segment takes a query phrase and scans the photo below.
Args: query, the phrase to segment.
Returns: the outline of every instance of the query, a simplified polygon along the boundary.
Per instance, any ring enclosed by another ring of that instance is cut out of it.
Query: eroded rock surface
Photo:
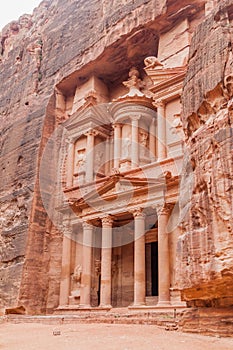
[[[184,84],[183,99],[183,124],[186,135],[186,160],[183,180],[181,184],[181,198],[182,234],[178,242],[179,282],[183,297],[190,306],[223,307],[212,317],[212,323],[216,325],[224,315],[224,308],[233,305],[233,240],[232,213],[233,197],[232,180],[233,176],[232,157],[233,142],[232,133],[232,99],[233,95],[232,84],[233,71],[232,50],[233,29],[232,24],[232,1],[225,1],[197,28],[191,44],[187,75]],[[199,315],[203,328],[205,322],[204,318],[208,316],[200,311]],[[225,323],[225,329],[230,333],[232,329],[231,323]],[[189,183],[189,191],[185,191]],[[211,319],[211,310],[209,315]],[[186,195],[182,197],[182,193]]]
[[[182,224],[182,234],[179,238],[177,249],[177,284],[189,306],[208,306],[220,308],[215,320],[219,320],[233,300],[232,187],[232,134],[233,102],[232,33],[233,1],[176,0],[143,0],[131,1],[70,0],[65,3],[61,0],[43,1],[32,15],[26,15],[6,26],[0,36],[1,53],[0,72],[1,76],[0,95],[1,132],[0,137],[1,160],[0,175],[0,288],[1,294],[0,307],[14,310],[23,306],[28,314],[52,312],[58,305],[61,271],[62,234],[53,226],[45,210],[40,193],[40,181],[45,181],[48,199],[53,190],[55,174],[57,170],[60,143],[59,132],[56,136],[56,144],[51,144],[49,160],[45,178],[40,178],[40,164],[47,141],[58,125],[68,118],[78,82],[85,82],[89,74],[94,75],[98,70],[98,78],[114,87],[117,82],[126,80],[129,69],[136,65],[142,72],[144,58],[157,55],[159,40],[162,63],[169,68],[188,64],[182,99],[183,111],[183,127],[186,139],[184,174],[181,184],[180,200]],[[198,316],[188,314],[186,320],[204,315],[197,311]],[[189,47],[189,41],[195,28],[199,24]],[[89,95],[89,101],[96,96]],[[66,113],[63,104],[68,105]],[[186,57],[190,49],[188,63]]]

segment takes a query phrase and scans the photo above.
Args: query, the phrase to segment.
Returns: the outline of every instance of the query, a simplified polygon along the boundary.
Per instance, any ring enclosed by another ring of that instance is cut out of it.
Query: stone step
[[[19,323],[31,323],[54,324],[69,324],[82,323],[89,324],[94,323],[117,324],[134,324],[155,325],[160,326],[165,328],[173,329],[178,328],[178,317],[174,320],[174,314],[170,311],[165,313],[163,312],[122,312],[121,310],[112,312],[106,312],[82,311],[78,313],[76,309],[76,314],[71,315],[63,314],[57,315],[39,316],[17,315],[7,315],[2,318],[4,322]]]

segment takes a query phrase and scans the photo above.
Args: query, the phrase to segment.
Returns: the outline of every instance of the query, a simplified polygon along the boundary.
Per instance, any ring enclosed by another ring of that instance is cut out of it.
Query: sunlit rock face
[[[232,208],[232,177],[233,173],[232,160],[232,99],[233,95],[232,84],[233,67],[232,62],[232,1],[225,1],[198,26],[194,34],[190,48],[187,74],[185,79],[182,99],[183,115],[183,125],[186,136],[185,158],[183,182],[181,180],[181,194],[189,183],[189,200],[181,200],[182,233],[179,239],[177,250],[179,263],[179,281],[183,297],[192,306],[225,308],[233,305],[233,277],[232,273],[233,261]],[[217,323],[227,310],[223,310],[217,314],[212,314],[212,324]],[[203,319],[208,315],[201,315]]]
[[[55,221],[48,213],[54,196],[60,202],[56,192],[57,176],[61,176],[61,188],[74,187],[67,195],[74,200],[81,175],[84,182],[93,178],[93,173],[86,176],[87,129],[82,139],[73,141],[75,157],[73,169],[65,169],[71,158],[64,156],[70,139],[64,141],[63,124],[75,135],[77,126],[82,124],[78,117],[103,118],[108,111],[108,127],[102,125],[101,133],[95,133],[94,145],[99,145],[104,137],[109,137],[108,148],[113,151],[114,134],[121,132],[122,140],[119,162],[106,164],[98,169],[98,183],[102,183],[101,191],[112,191],[110,171],[114,170],[115,179],[126,171],[134,186],[138,186],[141,168],[147,167],[150,181],[163,175],[168,185],[165,201],[168,205],[164,213],[175,207],[171,221],[173,230],[168,240],[169,249],[161,245],[167,255],[161,260],[169,274],[166,278],[165,292],[168,304],[173,305],[182,298],[189,306],[218,308],[217,314],[187,314],[182,328],[187,330],[190,319],[211,319],[216,326],[221,315],[227,315],[232,304],[232,115],[233,82],[232,69],[232,30],[233,8],[232,1],[200,0],[141,0],[135,1],[71,0],[42,1],[31,15],[25,15],[5,27],[0,34],[0,96],[1,132],[0,137],[1,153],[0,176],[0,308],[31,314],[54,312],[61,301],[61,293],[73,304],[81,293],[83,261],[81,244],[70,244],[70,253],[67,290],[61,292],[65,267],[63,232],[59,229],[62,213],[57,211]],[[112,306],[127,306],[132,302],[134,282],[133,245],[113,251],[112,268]],[[91,299],[98,306],[98,298],[95,286],[101,269],[101,253],[97,251],[93,265]],[[153,279],[149,279],[150,251],[146,247],[146,289],[150,298]],[[122,221],[132,220],[134,214],[130,211],[114,219],[116,227]],[[132,140],[139,142],[143,149],[131,159]],[[173,161],[177,154],[182,158],[182,148],[184,152],[182,177],[180,163],[176,168]],[[153,228],[146,240],[158,240],[158,226]],[[145,116],[131,125],[131,117],[139,111]],[[145,216],[149,218],[157,203],[152,203]],[[94,160],[94,165],[104,154],[106,146],[102,149]],[[84,112],[88,107],[94,107],[95,115]],[[138,197],[129,204],[136,205],[142,198]],[[164,124],[156,117],[156,113],[166,120]],[[40,169],[46,158],[46,168]],[[83,214],[88,215],[88,208],[84,208]],[[99,219],[94,218],[97,225],[101,225]],[[135,137],[135,124],[139,133]],[[130,122],[122,125],[127,118]],[[141,178],[141,191],[144,184]],[[147,156],[150,149],[152,157]],[[111,225],[105,220],[104,225]]]

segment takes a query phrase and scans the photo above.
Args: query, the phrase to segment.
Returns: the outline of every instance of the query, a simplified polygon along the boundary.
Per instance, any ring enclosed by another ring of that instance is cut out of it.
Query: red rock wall
[[[186,135],[186,145],[184,171],[183,178],[181,182],[181,200],[182,234],[178,243],[178,277],[183,299],[187,301],[189,306],[222,308],[215,316],[215,330],[218,331],[217,322],[221,323],[225,308],[233,305],[233,226],[232,222],[233,192],[232,182],[233,176],[233,164],[232,160],[233,140],[232,126],[233,122],[232,105],[233,91],[232,87],[233,71],[232,47],[233,33],[233,1],[222,1],[219,8],[197,27],[191,44],[187,75],[185,80],[182,100],[183,104],[183,124]],[[197,318],[193,318],[196,327],[205,328],[206,318],[202,324],[198,320],[204,314],[200,311]],[[232,333],[232,322],[225,322],[225,334]],[[206,313],[203,317],[212,318],[211,310],[208,317]],[[219,329],[220,333],[224,331]],[[189,320],[186,324],[187,328]]]

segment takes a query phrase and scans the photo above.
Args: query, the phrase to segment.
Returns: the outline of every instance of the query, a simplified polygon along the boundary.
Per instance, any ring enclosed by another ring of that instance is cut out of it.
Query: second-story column
[[[82,265],[81,286],[80,303],[80,307],[90,307],[91,305],[91,278],[92,254],[92,250],[93,230],[93,226],[87,222],[83,222],[83,237],[82,258]]]
[[[111,307],[111,270],[112,248],[112,226],[113,222],[112,217],[108,216],[102,219],[102,239],[101,262],[101,280],[100,301],[100,307]]]
[[[156,103],[157,107],[157,128],[158,132],[157,136],[158,144],[158,160],[162,161],[160,160],[166,159],[167,155],[166,136],[166,120],[165,107],[165,103],[162,101],[158,101],[160,102]]]
[[[150,125],[149,134],[149,147],[151,160],[152,162],[156,160],[156,122],[155,118],[153,118]]]
[[[95,131],[91,130],[84,134],[87,136],[87,140],[86,157],[86,174],[85,179],[86,177],[86,182],[91,182],[93,181],[94,173],[94,139],[96,134]]]
[[[74,164],[74,151],[75,147],[74,146],[74,142],[72,141],[69,145],[68,149],[67,160],[66,173],[67,171],[66,180],[66,186],[68,187],[72,187],[73,183]]]
[[[113,163],[114,168],[118,170],[119,168],[120,159],[121,155],[121,124],[117,123],[116,122],[113,126],[114,130],[114,165]]]
[[[145,303],[146,289],[146,282],[145,259],[145,215],[141,209],[138,209],[133,212],[134,218],[134,275],[134,306],[138,306],[146,304]]]
[[[133,169],[139,165],[139,117],[133,117],[131,118],[132,122],[132,139],[131,148],[132,146],[131,153],[132,161],[131,165]]]

